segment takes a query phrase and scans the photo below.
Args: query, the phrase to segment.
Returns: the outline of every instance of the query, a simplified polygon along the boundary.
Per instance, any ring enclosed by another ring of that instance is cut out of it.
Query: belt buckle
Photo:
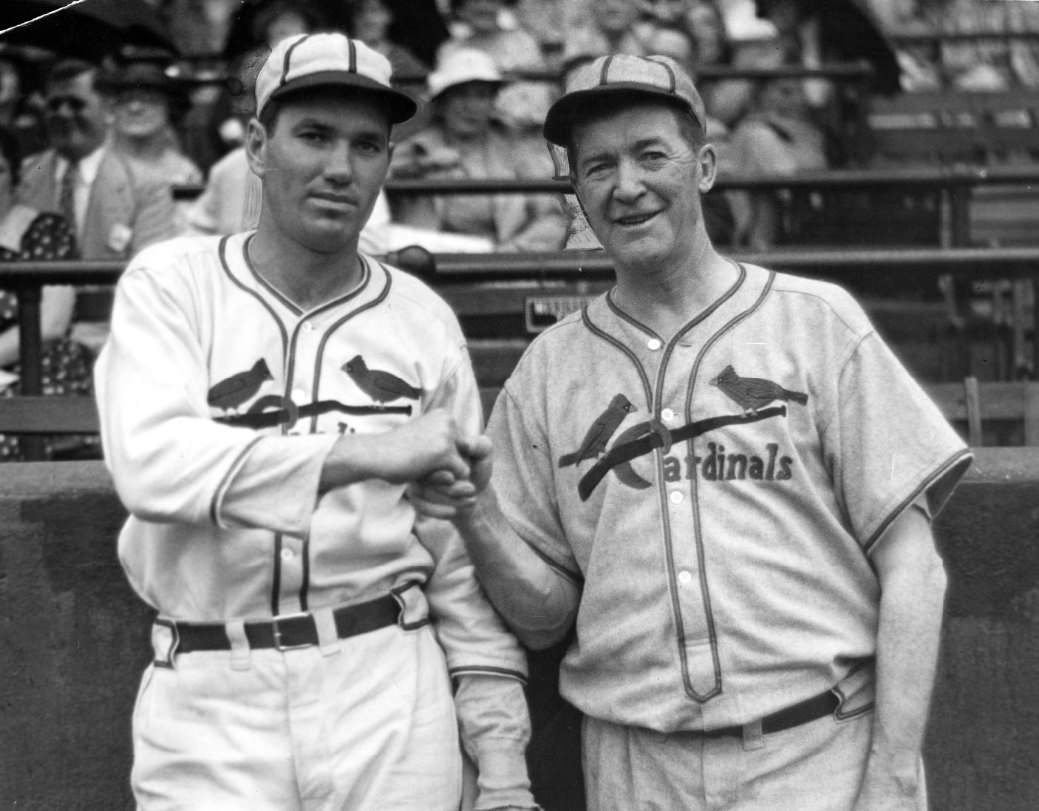
[[[272,631],[274,646],[279,651],[288,651],[311,647],[313,643],[308,642],[299,644],[289,645],[282,643],[282,633],[280,625],[281,623],[299,619],[310,618],[313,623],[310,612],[305,611],[289,614],[279,615],[272,618]]]

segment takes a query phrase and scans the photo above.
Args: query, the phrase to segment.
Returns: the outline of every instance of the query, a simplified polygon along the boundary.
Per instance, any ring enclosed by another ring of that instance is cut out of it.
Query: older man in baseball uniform
[[[477,809],[533,807],[523,758],[530,727],[523,694],[524,654],[481,593],[454,527],[417,511],[406,498],[405,485],[439,471],[463,482],[469,477],[469,441],[482,427],[479,398],[460,328],[446,304],[419,281],[358,251],[358,239],[388,170],[391,126],[413,115],[416,103],[390,86],[390,64],[376,52],[337,33],[287,38],[272,51],[256,82],[258,117],[248,125],[248,162],[264,186],[258,230],[225,237],[190,237],[152,247],[132,260],[118,286],[110,336],[96,369],[105,455],[119,494],[131,513],[119,539],[119,555],[133,588],[159,612],[151,634],[155,659],[144,675],[134,714],[133,789],[140,809],[457,811],[462,781],[459,739],[479,769]]]
[[[507,382],[492,414],[493,476],[473,508],[455,516],[484,587],[522,640],[537,648],[559,641],[577,623],[560,672],[561,694],[583,712],[584,773],[590,809],[919,809],[926,803],[920,756],[937,653],[946,578],[929,523],[971,461],[968,451],[874,330],[861,308],[839,287],[736,262],[716,252],[704,230],[701,197],[715,182],[716,153],[704,136],[704,106],[690,78],[667,57],[603,56],[575,72],[544,123],[547,140],[566,149],[575,190],[592,227],[616,266],[616,287],[535,339]],[[468,484],[479,488],[489,475],[489,454]],[[441,493],[427,488],[421,497],[435,510]]]

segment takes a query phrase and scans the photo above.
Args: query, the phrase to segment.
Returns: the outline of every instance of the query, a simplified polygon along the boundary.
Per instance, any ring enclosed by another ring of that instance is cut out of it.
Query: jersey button
[[[661,419],[666,422],[672,422],[675,418],[676,415],[673,409],[668,408],[664,408],[661,412]]]
[[[285,561],[291,561],[296,556],[293,550],[289,548],[283,548],[281,551],[281,558]]]
[[[671,491],[669,498],[672,503],[677,505],[683,502],[684,498],[684,494],[679,491]]]
[[[662,348],[662,341],[656,338],[651,338],[647,343],[647,348],[652,351],[656,351]]]
[[[677,578],[680,585],[687,587],[693,583],[694,578],[692,573],[687,570],[682,570],[678,572]]]

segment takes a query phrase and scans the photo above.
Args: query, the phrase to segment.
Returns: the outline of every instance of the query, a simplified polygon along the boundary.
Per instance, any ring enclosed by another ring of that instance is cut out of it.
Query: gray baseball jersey
[[[523,539],[559,572],[583,585],[575,642],[562,662],[560,692],[585,713],[608,721],[665,731],[710,729],[753,721],[835,686],[875,655],[879,586],[869,558],[875,545],[901,511],[925,495],[936,512],[969,464],[971,455],[940,413],[883,342],[853,298],[836,286],[741,265],[737,283],[668,342],[615,306],[607,293],[535,339],[500,394],[488,428],[496,446],[495,481],[507,518]]]

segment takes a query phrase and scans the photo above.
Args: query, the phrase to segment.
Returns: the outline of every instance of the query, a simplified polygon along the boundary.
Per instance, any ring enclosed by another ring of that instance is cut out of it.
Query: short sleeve
[[[937,514],[969,465],[972,455],[939,410],[878,335],[871,331],[860,341],[839,374],[837,411],[821,437],[834,482],[853,531],[868,551],[896,517],[923,494],[933,515]]]
[[[490,417],[487,431],[494,445],[494,466],[493,481],[503,512],[514,531],[550,565],[569,579],[579,581],[582,577],[560,521],[557,501],[555,497],[553,468],[547,441],[540,431],[533,427],[533,420],[523,412],[522,402],[513,394],[516,377],[509,380],[500,394]]]

